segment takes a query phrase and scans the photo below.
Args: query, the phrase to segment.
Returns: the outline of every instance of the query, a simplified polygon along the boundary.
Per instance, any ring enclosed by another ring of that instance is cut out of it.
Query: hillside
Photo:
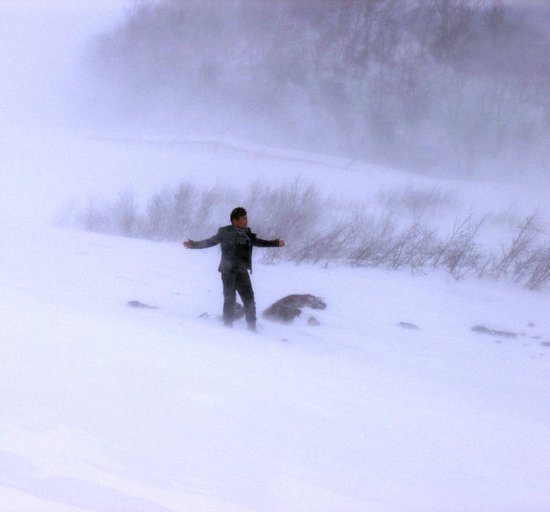
[[[254,281],[259,311],[288,293],[313,293],[326,298],[327,310],[313,313],[322,325],[307,326],[308,311],[291,326],[261,321],[259,335],[249,334],[242,325],[227,331],[216,318],[221,312],[221,285],[216,271],[218,250],[187,252],[177,243],[142,241],[57,228],[49,221],[67,196],[91,193],[88,181],[107,194],[121,183],[140,184],[140,167],[159,160],[168,180],[170,165],[206,161],[221,172],[232,159],[206,150],[92,141],[58,133],[45,141],[32,141],[33,153],[23,154],[13,138],[3,172],[10,178],[2,191],[2,361],[3,412],[0,489],[3,511],[68,511],[315,511],[546,510],[550,499],[543,477],[549,470],[547,399],[550,331],[547,292],[530,292],[510,284],[476,280],[458,281],[440,273],[423,276],[374,269],[255,263]],[[137,310],[126,306],[131,299],[157,306],[158,310]],[[498,336],[472,331],[475,325],[502,332]],[[253,155],[251,159],[259,174],[267,163]],[[147,193],[148,181],[143,179],[141,191]],[[331,185],[329,172],[320,179]],[[114,178],[103,181],[99,171]],[[253,177],[250,160],[247,175]]]

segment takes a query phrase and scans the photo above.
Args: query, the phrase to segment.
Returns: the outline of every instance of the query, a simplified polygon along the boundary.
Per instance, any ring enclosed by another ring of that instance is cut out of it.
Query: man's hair
[[[240,218],[247,215],[247,211],[242,207],[237,207],[232,210],[232,211],[230,215],[230,221],[232,221]]]

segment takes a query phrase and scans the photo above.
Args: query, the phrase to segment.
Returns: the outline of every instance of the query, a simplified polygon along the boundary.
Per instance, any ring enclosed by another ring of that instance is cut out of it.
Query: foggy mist
[[[321,1],[165,0],[136,4],[119,26],[98,36],[88,55],[89,97],[93,108],[88,117],[120,127],[140,125],[140,129],[175,134],[229,135],[243,139],[381,163],[421,172],[442,172],[452,175],[504,177],[547,176],[547,140],[550,133],[550,68],[548,62],[550,9],[543,4],[443,0],[423,2],[349,0],[340,2]]]
[[[4,120],[4,127],[17,123],[29,126],[36,121],[58,125],[67,121],[79,92],[76,82],[76,72],[86,47],[98,31],[107,30],[122,18],[123,6],[126,2],[117,1],[77,2],[55,0],[44,2],[34,0],[10,1],[0,3],[0,54],[2,70],[0,77],[0,113]]]

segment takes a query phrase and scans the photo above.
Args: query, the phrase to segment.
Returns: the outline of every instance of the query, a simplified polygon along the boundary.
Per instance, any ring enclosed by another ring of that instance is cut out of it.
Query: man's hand
[[[280,239],[279,240],[278,246],[280,247],[284,247],[285,245],[285,241]]]
[[[184,247],[188,249],[192,247],[193,243],[192,240],[189,239],[183,242]]]

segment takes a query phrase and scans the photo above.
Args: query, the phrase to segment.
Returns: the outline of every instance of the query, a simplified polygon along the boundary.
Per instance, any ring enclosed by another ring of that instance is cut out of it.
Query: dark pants
[[[231,326],[235,316],[236,292],[238,292],[244,306],[246,322],[250,328],[255,328],[256,320],[256,310],[253,290],[249,274],[247,270],[236,270],[228,272],[222,272],[223,292],[224,297],[223,314],[224,323]]]

